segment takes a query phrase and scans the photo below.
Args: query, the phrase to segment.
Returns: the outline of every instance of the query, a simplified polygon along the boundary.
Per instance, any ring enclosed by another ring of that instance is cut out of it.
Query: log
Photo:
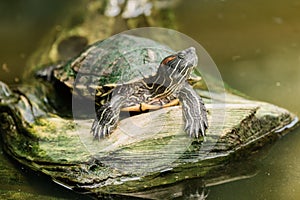
[[[278,139],[298,123],[298,118],[293,114],[282,108],[263,102],[249,100],[226,91],[226,98],[223,102],[220,94],[213,95],[203,90],[196,90],[204,99],[209,113],[209,126],[205,140],[198,140],[188,137],[183,130],[182,110],[180,106],[172,107],[138,115],[121,120],[117,129],[107,140],[95,141],[89,131],[93,120],[75,120],[61,117],[57,115],[39,111],[47,109],[42,107],[43,103],[42,90],[31,87],[21,86],[18,94],[10,93],[13,97],[5,99],[19,99],[1,107],[1,120],[6,126],[2,125],[3,143],[5,151],[14,159],[26,166],[49,176],[56,182],[72,190],[91,193],[98,197],[120,195],[148,198],[162,198],[156,193],[148,192],[160,187],[166,187],[185,180],[195,178],[202,178],[211,184],[225,181],[234,177],[238,178],[240,174],[229,170],[223,171],[237,161],[250,160],[260,149]],[[33,116],[27,114],[31,112],[22,112],[30,103]],[[214,99],[205,98],[212,95]]]

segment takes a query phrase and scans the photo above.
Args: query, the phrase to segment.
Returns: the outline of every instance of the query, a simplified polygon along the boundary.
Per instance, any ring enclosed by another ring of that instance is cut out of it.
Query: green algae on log
[[[76,191],[89,192],[97,196],[114,195],[129,195],[142,197],[154,188],[168,186],[186,179],[200,177],[204,179],[208,175],[214,178],[218,178],[220,169],[231,162],[249,157],[261,148],[280,137],[298,123],[298,118],[286,110],[270,104],[246,99],[227,92],[225,101],[220,98],[221,94],[212,95],[206,91],[198,89],[197,92],[203,96],[210,114],[214,112],[227,117],[213,118],[209,117],[210,126],[204,141],[198,141],[186,136],[183,130],[183,124],[180,106],[163,109],[123,119],[119,124],[118,128],[108,139],[96,142],[88,131],[92,120],[75,120],[61,117],[50,112],[44,104],[43,94],[47,88],[42,85],[35,84],[34,87],[22,86],[12,92],[5,84],[1,83],[1,106],[0,125],[4,149],[8,154],[19,162],[34,170],[50,176],[56,182]],[[208,99],[211,95],[215,99]],[[147,127],[140,129],[136,127]]]

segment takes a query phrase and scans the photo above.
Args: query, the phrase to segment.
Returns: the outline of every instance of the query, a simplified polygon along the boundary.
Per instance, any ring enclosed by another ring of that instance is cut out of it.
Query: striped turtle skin
[[[143,111],[163,108],[169,106],[176,105],[180,102],[182,106],[182,109],[185,122],[185,131],[189,136],[197,138],[205,136],[205,131],[208,127],[207,114],[204,104],[200,96],[194,91],[192,87],[187,81],[191,74],[195,66],[197,66],[198,59],[194,47],[189,48],[168,56],[162,60],[157,69],[156,74],[136,81],[118,85],[112,90],[110,99],[103,105],[99,106],[96,111],[96,118],[93,123],[91,130],[95,138],[100,139],[109,136],[117,126],[119,119],[119,115],[121,111]]]

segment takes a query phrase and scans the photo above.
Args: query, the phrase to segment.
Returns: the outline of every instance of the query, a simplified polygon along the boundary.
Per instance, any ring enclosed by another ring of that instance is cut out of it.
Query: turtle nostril
[[[190,47],[189,50],[193,52],[197,51],[196,50],[195,47]]]

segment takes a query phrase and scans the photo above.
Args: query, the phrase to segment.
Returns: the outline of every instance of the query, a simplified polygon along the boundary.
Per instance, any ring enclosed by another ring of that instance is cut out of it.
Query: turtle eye
[[[167,63],[175,59],[177,57],[175,56],[168,56],[170,57],[166,57],[162,62],[162,64],[167,65]]]
[[[183,59],[185,58],[185,54],[181,52],[179,53],[178,54],[178,58]]]

